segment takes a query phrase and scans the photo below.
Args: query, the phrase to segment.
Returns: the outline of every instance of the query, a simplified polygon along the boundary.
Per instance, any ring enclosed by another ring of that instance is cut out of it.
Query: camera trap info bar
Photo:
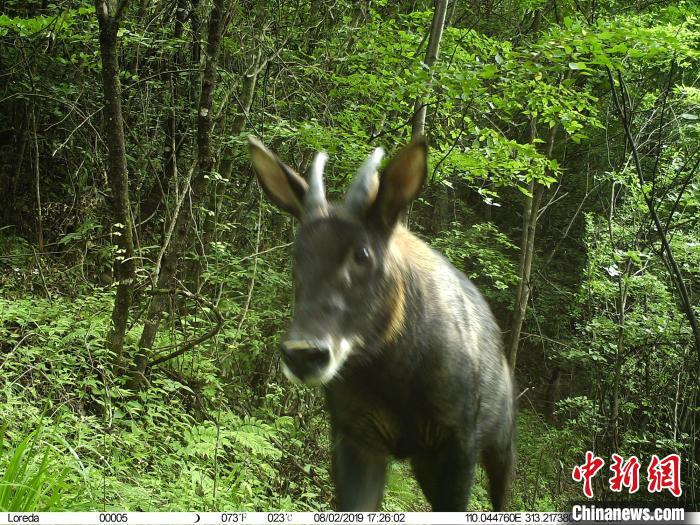
[[[360,524],[364,525],[387,524],[425,525],[491,524],[622,523],[675,523],[700,524],[700,512],[686,512],[681,508],[652,509],[648,514],[643,512],[620,514],[599,515],[580,513],[581,509],[576,509],[572,512],[35,512],[3,512],[0,516],[0,525],[12,525],[33,523],[47,525],[93,525],[116,524],[149,525],[221,525],[230,524],[253,525],[288,524]],[[617,512],[623,509],[603,509]]]

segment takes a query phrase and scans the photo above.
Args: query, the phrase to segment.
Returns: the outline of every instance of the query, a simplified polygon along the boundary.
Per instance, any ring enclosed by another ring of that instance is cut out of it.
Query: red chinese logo
[[[573,480],[579,482],[583,480],[584,482],[583,492],[586,497],[591,498],[593,497],[592,484],[591,480],[604,465],[604,459],[594,456],[593,452],[587,450],[586,455],[586,461],[583,465],[574,467],[572,474]]]
[[[682,492],[680,485],[680,456],[676,454],[671,454],[660,460],[657,455],[653,455],[647,470],[648,474],[648,492],[660,492],[667,488],[675,497],[679,497]]]
[[[623,487],[627,487],[631,495],[639,490],[639,471],[641,465],[637,457],[633,456],[625,462],[623,458],[617,454],[612,454],[613,463],[610,467],[614,474],[609,480],[610,490],[614,492],[621,492]]]
[[[653,455],[647,469],[648,481],[647,491],[651,493],[667,490],[676,497],[680,496],[682,492],[680,481],[680,456],[676,454],[671,454],[660,460],[657,455]],[[621,492],[625,486],[630,494],[637,492],[640,486],[639,475],[641,464],[637,457],[633,456],[626,460],[620,455],[613,453],[610,468],[612,475],[608,481],[610,490],[614,492]],[[572,473],[573,480],[577,482],[583,482],[583,494],[589,498],[593,498],[592,480],[605,464],[603,459],[594,455],[592,451],[586,451],[584,464],[575,466]]]

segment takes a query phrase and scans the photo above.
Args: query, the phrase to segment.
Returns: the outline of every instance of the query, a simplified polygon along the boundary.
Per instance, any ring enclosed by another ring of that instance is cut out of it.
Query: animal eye
[[[364,246],[356,247],[353,255],[355,263],[359,265],[365,265],[369,261],[370,255],[368,249]]]

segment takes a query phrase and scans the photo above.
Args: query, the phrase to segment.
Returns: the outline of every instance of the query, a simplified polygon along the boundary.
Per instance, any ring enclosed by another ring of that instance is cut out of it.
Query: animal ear
[[[423,137],[418,137],[395,154],[381,175],[377,198],[371,211],[373,218],[379,219],[384,227],[391,229],[397,222],[400,212],[416,198],[427,176],[427,143]]]
[[[303,201],[309,186],[304,179],[278,159],[276,155],[266,148],[257,138],[249,136],[249,144],[251,161],[261,186],[271,201],[285,211],[290,213],[300,220],[303,215],[304,211]]]

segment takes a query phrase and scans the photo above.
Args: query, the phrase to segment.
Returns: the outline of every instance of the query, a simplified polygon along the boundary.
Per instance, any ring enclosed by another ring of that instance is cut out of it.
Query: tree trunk
[[[156,179],[146,197],[142,202],[140,211],[141,223],[157,212],[170,186],[177,178],[176,163],[183,140],[177,105],[179,100],[180,84],[180,75],[178,71],[168,73],[168,84],[170,88],[170,111],[163,124],[164,135],[163,154],[163,169],[161,173],[156,174]],[[177,0],[175,11],[173,37],[179,42],[184,33],[184,26],[187,16],[186,0]],[[184,54],[180,44],[173,56],[174,69],[179,70],[184,65]]]
[[[22,170],[26,154],[28,139],[28,113],[25,101],[18,101],[15,106],[17,109],[15,116],[15,128],[17,131],[15,141],[16,146],[15,149],[16,154],[14,158],[13,168],[8,177],[6,186],[7,192],[2,194],[7,196],[4,209],[4,224],[17,224],[17,186],[22,177]]]
[[[234,118],[230,133],[234,137],[241,134],[245,128],[248,120],[248,114],[252,105],[259,74],[262,67],[256,59],[244,74],[240,94],[238,98],[238,113]],[[216,223],[219,217],[223,195],[219,193],[220,184],[214,180],[209,195],[209,208],[210,214],[206,215],[204,223],[204,247],[208,246],[211,241],[215,240]],[[219,167],[219,174],[223,180],[231,181],[235,154],[234,148],[229,146],[224,149]],[[200,260],[198,259],[194,274],[194,281],[199,288],[199,276],[202,269]]]
[[[628,270],[618,278],[619,299],[617,317],[618,315],[617,340],[615,358],[615,368],[614,372],[611,408],[611,415],[612,451],[617,450],[619,445],[619,412],[622,368],[624,360],[625,340],[625,330],[627,299],[627,284],[623,284],[623,279],[629,275],[629,264]]]
[[[117,250],[113,266],[114,278],[117,285],[115,301],[112,313],[112,324],[107,336],[108,347],[113,352],[116,366],[121,366],[124,340],[132,298],[132,292],[135,276],[135,270],[132,222],[121,101],[121,88],[119,78],[118,45],[117,33],[121,16],[128,0],[122,0],[118,3],[105,0],[96,0],[96,9],[100,32],[99,36],[102,65],[102,77],[104,101],[105,105],[103,112],[105,121],[108,152],[108,176],[111,193],[111,203],[113,219],[113,234],[116,239]]]
[[[526,197],[523,212],[523,227],[520,246],[519,280],[516,292],[516,297],[508,335],[506,343],[506,353],[511,367],[514,371],[517,360],[517,355],[521,332],[527,309],[530,292],[530,279],[534,250],[536,228],[544,187],[533,179],[529,185],[530,195]],[[557,129],[555,125],[550,132],[547,147],[547,157],[551,159]],[[533,143],[537,136],[536,123],[534,118],[531,122],[531,140]]]
[[[626,313],[628,294],[628,279],[633,272],[632,261],[628,258],[624,271],[617,277],[618,297],[616,304],[617,326],[617,339],[615,355],[615,364],[611,397],[611,410],[610,414],[612,443],[612,451],[618,450],[619,442],[619,417],[620,397],[622,382],[622,367],[624,363],[625,343],[625,333]],[[616,200],[615,185],[613,185],[611,193],[609,212],[607,216],[608,232],[610,243],[610,249],[614,252],[617,248],[614,236],[613,221]],[[636,244],[633,249],[639,249]]]
[[[208,25],[208,34],[205,65],[203,72],[197,122],[197,170],[189,188],[185,186],[182,191],[189,192],[193,206],[197,204],[206,193],[207,179],[212,170],[214,161],[211,150],[211,138],[213,94],[217,78],[217,58],[224,22],[224,0],[214,0]],[[175,223],[171,238],[164,254],[163,261],[156,277],[156,283],[139,344],[131,386],[137,388],[143,386],[150,352],[153,346],[162,314],[167,304],[168,297],[164,292],[173,289],[179,262],[187,246],[188,228],[191,224],[190,215],[181,210],[173,219]]]
[[[534,249],[534,245],[537,219],[543,191],[543,186],[534,180],[529,185],[530,196],[526,197],[523,214],[523,227],[520,248],[519,281],[516,291],[516,296],[507,344],[507,354],[511,368],[515,368],[521,331],[527,309],[530,291],[530,278]]]
[[[244,131],[253,100],[258,75],[261,69],[256,59],[244,75],[240,93],[237,99],[239,106],[239,111],[235,117],[229,135],[236,136]],[[216,240],[216,227],[222,202],[223,195],[218,192],[222,184],[215,180],[210,183],[208,202],[208,212],[204,217],[203,238],[203,245],[205,249],[212,241]],[[222,180],[231,180],[236,150],[229,146],[224,149],[218,171]],[[199,289],[202,266],[202,256],[193,263],[190,279],[193,284],[194,289]]]
[[[32,109],[32,113],[34,158],[34,174],[37,215],[37,243],[39,252],[44,252],[43,223],[42,205],[41,201],[40,180],[39,151],[37,133],[36,117],[34,109]]]
[[[436,0],[434,13],[428,46],[424,63],[430,69],[439,56],[440,44],[445,23],[448,0]],[[412,131],[412,138],[424,135],[427,108],[424,101],[419,98],[415,101]]]

